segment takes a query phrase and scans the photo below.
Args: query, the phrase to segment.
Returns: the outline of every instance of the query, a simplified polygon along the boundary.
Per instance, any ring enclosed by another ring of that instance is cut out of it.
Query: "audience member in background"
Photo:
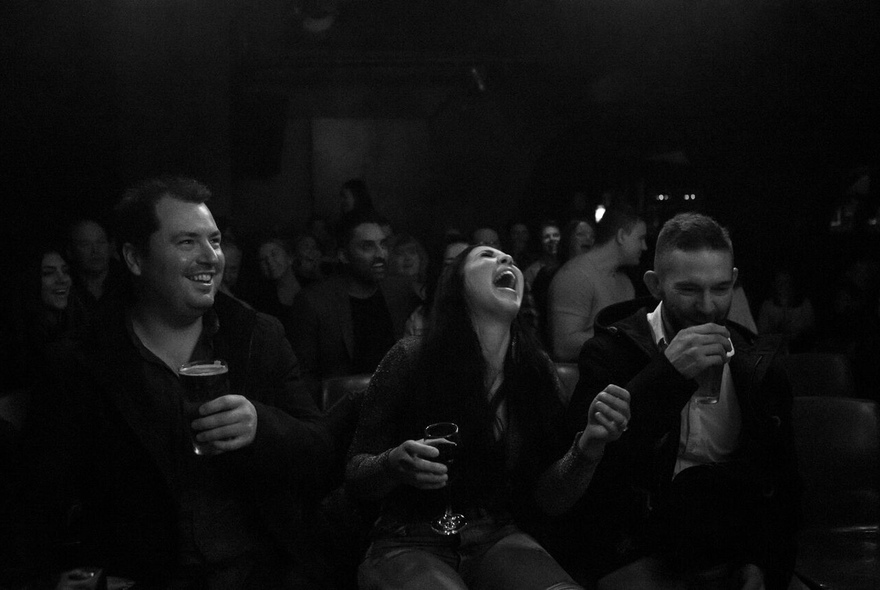
[[[528,224],[523,221],[515,220],[507,224],[506,243],[503,244],[506,250],[513,258],[515,262],[520,269],[525,269],[539,256],[532,246],[531,235]]]
[[[346,477],[347,489],[359,498],[381,502],[380,516],[373,527],[370,547],[359,571],[360,588],[423,588],[571,589],[580,587],[533,538],[517,526],[534,518],[535,512],[560,513],[572,505],[586,489],[606,445],[620,436],[629,417],[628,393],[611,385],[591,408],[589,424],[578,437],[562,437],[559,426],[563,410],[554,364],[519,327],[517,315],[522,296],[522,276],[509,255],[479,244],[463,251],[442,274],[428,331],[423,338],[405,338],[388,353],[368,386],[360,419],[350,451]],[[447,466],[437,460],[445,441],[425,438],[424,427],[437,422],[454,422],[459,426],[461,449],[454,462],[456,477],[452,486]],[[466,517],[468,523],[462,534],[440,535],[430,525],[448,506]]]
[[[490,246],[494,248],[501,248],[501,241],[498,233],[494,228],[488,227],[480,227],[473,231],[471,239],[471,244],[482,244]]]
[[[321,281],[324,277],[321,266],[321,259],[322,255],[318,245],[317,239],[312,234],[304,233],[295,237],[293,241],[293,269],[300,286],[304,288]]]
[[[413,293],[417,300],[417,305],[422,303],[426,296],[425,291],[429,262],[427,253],[423,245],[413,236],[409,234],[400,234],[395,238],[389,254],[389,275],[408,278],[411,282]]]
[[[328,377],[373,372],[384,355],[403,334],[405,321],[415,307],[409,279],[387,276],[387,240],[379,224],[382,219],[373,211],[364,211],[350,214],[342,218],[337,239],[342,269],[341,273],[303,290],[294,301],[294,328],[290,336],[297,354],[303,365],[315,395],[320,391],[321,380]]]
[[[557,360],[567,362],[576,361],[583,343],[593,335],[594,319],[601,310],[611,304],[632,299],[635,295],[634,285],[623,270],[624,266],[638,266],[642,254],[646,249],[646,224],[633,210],[626,208],[608,209],[597,227],[597,240],[595,245],[585,253],[570,260],[561,267],[551,282],[548,297],[548,312],[553,354]]]
[[[596,241],[596,231],[592,223],[585,218],[575,218],[568,222],[562,232],[562,244],[560,252],[560,262],[563,263],[587,251],[592,248]]]
[[[293,320],[293,300],[302,288],[294,270],[294,257],[290,243],[285,239],[277,237],[268,237],[261,240],[258,244],[258,260],[262,276],[267,282],[262,290],[256,293],[253,299],[253,305],[257,310],[275,317],[281,321],[289,338],[294,327]]]
[[[305,232],[315,237],[321,256],[320,262],[321,274],[326,277],[335,273],[338,265],[338,259],[336,243],[331,228],[331,224],[326,216],[315,215],[306,222],[305,228]]]
[[[554,267],[559,265],[559,249],[561,238],[561,234],[559,224],[554,220],[543,220],[539,226],[539,237],[541,244],[541,252],[539,258],[523,270],[524,279],[527,286],[531,285],[540,270],[545,267]]]
[[[786,351],[782,337],[758,337],[727,320],[737,274],[729,235],[713,219],[689,212],[667,221],[658,237],[653,269],[644,275],[651,297],[610,306],[598,316],[596,336],[585,344],[579,360],[580,377],[568,409],[569,435],[579,431],[592,419],[596,397],[609,382],[621,385],[631,394],[632,417],[621,439],[608,445],[585,497],[566,521],[574,526],[569,542],[571,571],[582,570],[602,589],[705,588],[787,588],[794,566],[800,487],[791,424],[792,393],[783,371],[774,361]],[[700,403],[717,392],[716,403]]]
[[[425,296],[424,302],[414,310],[406,321],[404,333],[405,336],[421,336],[424,332],[433,302],[438,282],[442,272],[458,255],[468,247],[469,243],[462,234],[450,233],[445,236],[441,252],[438,257],[438,263],[429,267],[429,272],[426,277]]]
[[[10,296],[10,304],[3,307],[0,326],[0,391],[5,393],[29,390],[48,367],[54,367],[69,360],[70,354],[76,350],[85,334],[87,317],[81,302],[71,296],[72,282],[69,266],[61,254],[64,249],[51,244],[44,244],[31,258],[20,281],[16,282],[18,292]]]
[[[536,284],[535,279],[544,271],[543,277],[552,277],[559,265],[559,247],[561,236],[559,225],[555,220],[543,220],[539,226],[539,236],[541,243],[541,256],[527,268],[523,272],[525,284],[525,299],[523,305],[522,312],[539,341],[546,346],[547,342],[546,318],[547,310],[547,296],[550,280],[542,280]]]
[[[231,297],[241,300],[236,294],[236,286],[240,278],[243,259],[243,252],[238,243],[229,238],[224,235],[222,247],[225,259],[224,269],[220,291]]]
[[[321,587],[321,576],[307,576],[312,562],[298,512],[300,492],[321,474],[332,443],[299,373],[297,362],[277,320],[249,309],[217,292],[224,262],[220,233],[205,202],[211,196],[207,188],[190,178],[162,178],[148,181],[126,192],[117,209],[117,235],[133,287],[133,298],[101,318],[106,323],[97,341],[84,352],[85,361],[49,383],[33,401],[31,426],[24,432],[23,476],[9,526],[0,526],[0,533],[13,539],[14,558],[0,562],[25,577],[63,562],[102,567],[107,575],[128,578],[150,588],[252,589]],[[195,421],[183,415],[184,390],[177,371],[185,362],[224,358],[228,367],[228,390],[200,406]],[[58,548],[58,526],[69,506],[68,489],[81,507],[81,537],[76,545]],[[195,455],[191,436],[203,446],[203,455]]]
[[[112,258],[110,241],[104,227],[93,219],[80,219],[70,226],[68,237],[69,241],[67,257],[72,267],[72,272],[74,296],[79,299],[90,313],[97,309],[99,302],[109,295],[118,294],[124,274],[119,262]]]
[[[811,300],[804,295],[802,284],[791,269],[779,268],[773,274],[772,289],[771,296],[761,303],[758,319],[758,333],[763,334],[777,333],[785,335],[788,339],[790,352],[803,352],[812,349],[816,332],[816,319]]]
[[[556,273],[563,264],[572,258],[587,251],[594,244],[594,233],[593,226],[583,218],[577,218],[568,222],[561,232],[557,252],[557,264],[542,266],[528,285],[530,294],[528,303],[534,311],[537,327],[537,333],[543,345],[548,351],[552,351],[552,337],[550,333],[549,318],[549,306],[548,295],[551,282]]]

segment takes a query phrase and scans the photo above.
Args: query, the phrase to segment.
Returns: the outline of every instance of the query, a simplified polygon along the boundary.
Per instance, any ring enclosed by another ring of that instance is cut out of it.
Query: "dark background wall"
[[[657,191],[698,191],[702,206],[733,227],[743,270],[758,298],[777,259],[807,260],[814,283],[878,244],[873,234],[831,234],[827,221],[860,166],[876,172],[878,145],[877,3],[853,0],[796,0],[530,2],[493,0],[434,3],[390,0],[337,1],[173,0],[50,0],[6,3],[2,9],[2,225],[4,265],[14,262],[29,243],[58,229],[74,214],[104,215],[126,185],[157,172],[185,172],[205,180],[216,192],[213,209],[251,231],[282,224],[297,227],[314,214],[334,215],[338,185],[351,176],[363,176],[376,192],[376,202],[397,225],[427,236],[451,225],[502,224],[517,215],[533,218],[562,210],[575,190],[595,200],[610,188],[646,205]],[[654,156],[683,153],[687,164],[655,163]],[[306,30],[321,21],[330,26],[316,33]]]

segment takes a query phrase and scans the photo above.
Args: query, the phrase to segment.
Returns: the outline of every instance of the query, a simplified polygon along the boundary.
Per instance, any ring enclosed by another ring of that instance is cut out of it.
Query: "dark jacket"
[[[180,483],[169,480],[176,454],[168,450],[167,431],[149,421],[151,397],[145,390],[141,355],[127,333],[123,310],[115,309],[107,319],[106,328],[71,374],[62,375],[36,395],[26,438],[26,460],[9,530],[17,555],[8,563],[23,567],[35,561],[43,568],[52,566],[65,511],[73,498],[83,507],[76,565],[94,564],[111,568],[110,573],[156,582],[172,573],[178,551],[178,517],[174,489]],[[300,491],[315,480],[330,453],[331,441],[299,373],[298,365],[277,319],[256,312],[219,293],[214,308],[220,326],[213,337],[214,357],[228,360],[231,393],[245,396],[254,404],[258,417],[256,437],[249,447],[210,458],[210,474],[256,509],[259,521],[252,526],[280,553],[295,561],[301,542]],[[235,536],[237,531],[213,530],[211,517],[200,519],[209,530],[194,530],[195,539],[217,540]]]
[[[618,384],[631,393],[631,418],[628,431],[617,441],[608,445],[590,488],[576,510],[586,533],[602,544],[610,567],[619,566],[638,557],[639,540],[653,509],[662,503],[673,477],[681,427],[681,411],[697,388],[697,382],[684,378],[658,349],[646,317],[658,303],[650,298],[609,306],[598,315],[596,336],[585,343],[579,359],[580,378],[567,412],[567,427],[572,434],[585,426],[591,400],[608,384]],[[755,530],[756,563],[767,572],[767,588],[785,587],[793,569],[799,508],[800,484],[795,458],[791,418],[791,391],[783,372],[773,363],[784,350],[783,341],[774,337],[758,337],[730,321],[728,325],[736,354],[731,358],[730,367],[742,418],[740,445],[730,463],[738,475],[761,492],[769,506],[770,521],[764,534]]]
[[[308,379],[312,380],[312,387],[318,388],[321,380],[328,377],[348,375],[352,373],[351,365],[354,353],[354,332],[351,305],[348,290],[348,279],[345,275],[333,277],[302,290],[294,300],[293,332],[289,337]],[[412,290],[410,280],[398,277],[387,277],[379,287],[390,313],[395,339],[403,337],[406,320],[418,304]]]

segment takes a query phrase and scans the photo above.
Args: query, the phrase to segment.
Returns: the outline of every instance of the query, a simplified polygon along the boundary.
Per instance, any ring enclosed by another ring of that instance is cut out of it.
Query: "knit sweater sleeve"
[[[388,468],[388,457],[392,449],[402,442],[398,427],[401,409],[409,393],[408,388],[419,341],[414,338],[405,338],[397,343],[386,355],[374,374],[366,391],[360,418],[349,452],[346,470],[346,488],[352,494],[363,499],[381,499],[399,483]]]

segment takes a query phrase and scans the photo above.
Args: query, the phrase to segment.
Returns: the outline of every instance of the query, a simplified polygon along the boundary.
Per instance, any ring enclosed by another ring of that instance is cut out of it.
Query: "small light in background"
[[[600,204],[596,206],[595,215],[595,223],[599,223],[604,216],[606,209],[604,205]]]
[[[472,79],[479,93],[483,94],[487,91],[487,87],[484,74],[478,66],[471,67],[469,72]]]

